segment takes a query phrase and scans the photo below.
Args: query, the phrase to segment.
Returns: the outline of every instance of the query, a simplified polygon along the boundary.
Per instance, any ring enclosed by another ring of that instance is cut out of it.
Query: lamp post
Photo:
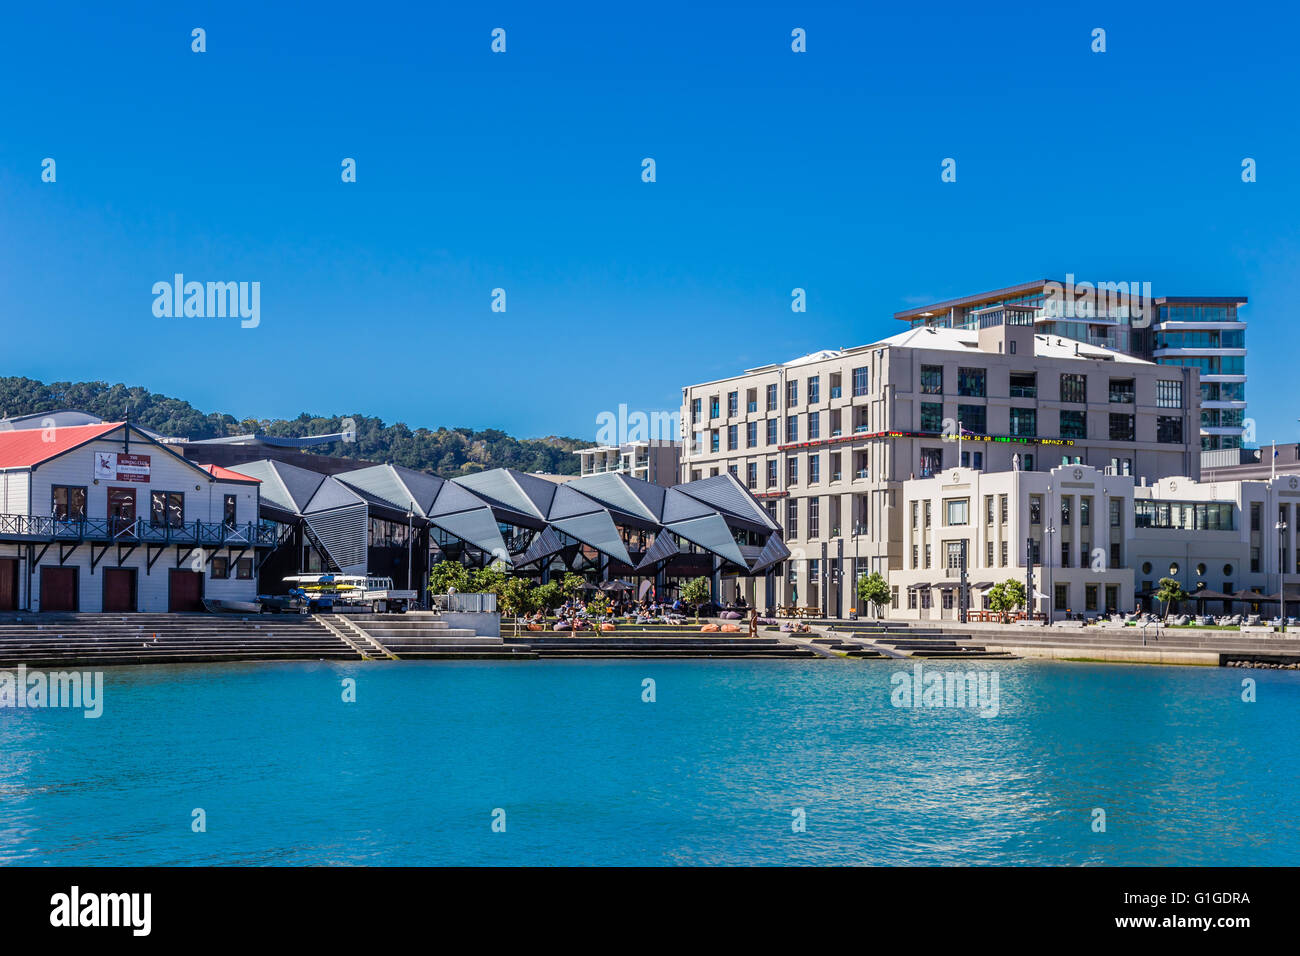
[[[1055,603],[1050,570],[1051,566],[1052,548],[1051,540],[1056,531],[1053,523],[1049,522],[1048,526],[1044,531],[1044,536],[1046,540],[1045,553],[1043,559],[1043,565],[1046,581],[1046,596],[1048,607],[1048,613],[1047,617],[1049,626],[1054,620]]]
[[[411,591],[412,581],[413,543],[413,502],[411,502],[407,512],[408,524],[408,535],[407,590]]]
[[[1282,623],[1282,630],[1285,631],[1285,622],[1286,618],[1285,611],[1284,576],[1285,560],[1285,534],[1288,526],[1286,521],[1279,518],[1275,525],[1278,535],[1278,565],[1279,617]]]

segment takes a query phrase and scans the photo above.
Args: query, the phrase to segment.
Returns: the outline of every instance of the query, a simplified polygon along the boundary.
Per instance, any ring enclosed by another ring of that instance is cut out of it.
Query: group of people
[[[618,598],[605,607],[594,608],[582,599],[569,599],[555,611],[557,619],[554,630],[612,629],[617,623],[642,624],[683,624],[686,620],[686,607],[679,599],[670,604],[653,600],[636,601],[629,598]],[[546,621],[546,613],[540,609],[522,619],[530,629],[540,629]]]

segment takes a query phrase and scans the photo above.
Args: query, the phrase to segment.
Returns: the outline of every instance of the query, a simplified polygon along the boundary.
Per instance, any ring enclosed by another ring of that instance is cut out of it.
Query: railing
[[[86,541],[157,544],[186,544],[190,545],[275,547],[280,543],[281,537],[274,522],[249,523],[240,525],[195,521],[172,525],[154,525],[148,519],[94,518],[66,518],[47,516],[0,514],[0,537],[56,541]]]
[[[435,596],[435,601],[443,610],[451,612],[480,613],[497,612],[497,596],[492,593],[454,593]]]
[[[859,469],[856,473],[856,477],[860,479],[868,478],[869,474],[868,469]]]

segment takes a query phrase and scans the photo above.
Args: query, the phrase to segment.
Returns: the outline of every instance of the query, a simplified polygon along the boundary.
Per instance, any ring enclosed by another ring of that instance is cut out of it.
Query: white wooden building
[[[137,428],[119,422],[0,430],[0,611],[202,611],[204,599],[254,600],[258,564],[276,544],[276,527],[259,519],[259,480],[224,468],[195,464]]]

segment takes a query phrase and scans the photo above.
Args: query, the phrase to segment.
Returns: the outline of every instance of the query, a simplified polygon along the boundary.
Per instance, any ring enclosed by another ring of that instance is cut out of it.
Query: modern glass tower
[[[1246,408],[1245,327],[1238,310],[1249,301],[1245,296],[1151,296],[1148,282],[1076,283],[1070,275],[1065,282],[1043,279],[894,313],[911,327],[932,326],[973,330],[995,324],[1032,324],[1035,332],[1108,348],[1164,365],[1195,367],[1200,371],[1201,403],[1200,439],[1203,451],[1241,447]]]

